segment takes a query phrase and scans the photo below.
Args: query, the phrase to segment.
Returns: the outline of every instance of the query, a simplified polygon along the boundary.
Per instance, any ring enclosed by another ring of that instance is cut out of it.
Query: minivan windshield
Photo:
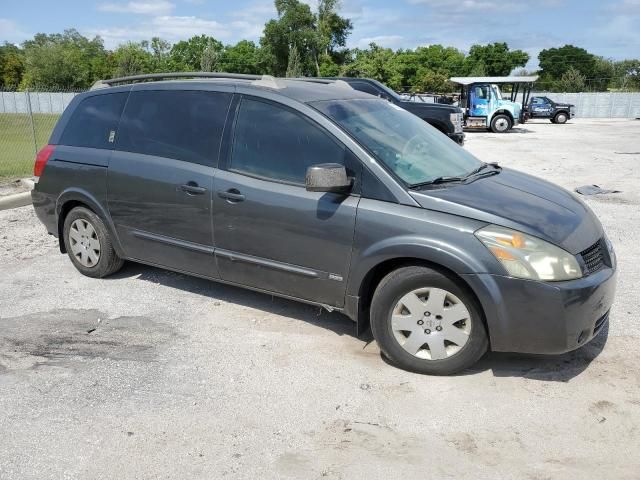
[[[478,170],[483,164],[472,155],[434,128],[418,117],[387,101],[375,99],[353,99],[351,100],[336,100],[313,102],[312,106],[334,121],[406,184],[410,187],[429,183],[441,179],[464,177]]]

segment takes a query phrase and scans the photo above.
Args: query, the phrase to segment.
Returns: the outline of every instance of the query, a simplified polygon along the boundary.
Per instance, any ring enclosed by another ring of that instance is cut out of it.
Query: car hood
[[[451,105],[435,103],[417,102],[405,101],[401,101],[400,103],[402,107],[409,111],[413,113],[421,111],[429,112],[439,111],[453,113],[457,113],[461,111],[459,107]]]
[[[557,108],[566,108],[575,107],[575,105],[571,104],[561,103],[557,103],[553,105]]]
[[[500,174],[482,178],[467,184],[451,184],[435,189],[424,189],[417,191],[411,191],[411,195],[424,208],[459,215],[518,230],[543,239],[557,245],[573,254],[577,254],[594,244],[604,234],[600,222],[590,209],[579,199],[570,192],[544,180],[519,172],[504,168]]]

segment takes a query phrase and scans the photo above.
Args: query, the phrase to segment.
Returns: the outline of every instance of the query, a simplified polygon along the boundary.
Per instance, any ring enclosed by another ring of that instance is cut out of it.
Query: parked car
[[[562,124],[575,117],[575,105],[569,104],[557,103],[547,97],[541,96],[534,96],[531,99],[527,107],[527,118],[543,118],[550,119],[551,123]]]
[[[385,99],[394,104],[416,115],[446,135],[460,145],[464,145],[465,135],[463,132],[463,113],[460,107],[438,103],[429,103],[422,101],[412,101],[404,98],[382,83],[373,79],[344,77],[333,77],[334,80],[339,79],[349,84],[354,89]]]
[[[34,172],[39,179],[32,193],[34,209],[50,234],[58,236],[60,248],[83,275],[99,278],[115,273],[127,259],[306,302],[346,314],[362,332],[369,325],[386,358],[404,369],[431,374],[451,374],[474,364],[487,350],[554,354],[575,349],[590,341],[606,324],[615,292],[616,261],[613,248],[596,216],[576,196],[544,180],[481,161],[396,104],[361,93],[338,81],[325,85],[301,81],[233,75],[183,74],[204,79],[133,83],[137,80],[182,76],[177,74],[114,79],[75,97],[58,122],[47,145],[36,157]]]

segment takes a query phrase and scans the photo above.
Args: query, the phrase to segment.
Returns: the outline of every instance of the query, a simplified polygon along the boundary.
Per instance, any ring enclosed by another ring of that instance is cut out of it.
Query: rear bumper
[[[613,267],[603,269],[582,279],[564,282],[543,282],[524,280],[489,274],[466,275],[468,282],[476,292],[482,291],[486,294],[479,297],[487,317],[492,350],[538,354],[560,354],[576,349],[589,342],[608,322],[609,312],[614,300],[616,284],[616,271]]]

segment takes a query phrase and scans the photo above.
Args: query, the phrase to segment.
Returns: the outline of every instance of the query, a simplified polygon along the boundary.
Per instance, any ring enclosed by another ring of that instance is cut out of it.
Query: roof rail
[[[221,72],[170,72],[168,73],[162,73],[144,74],[101,80],[94,83],[90,90],[110,87],[119,84],[125,84],[143,81],[154,81],[170,79],[207,78],[214,78],[246,80],[250,80],[257,82],[261,85],[273,88],[282,88],[274,77],[267,75],[257,75],[241,74]]]
[[[330,85],[337,87],[353,90],[353,87],[347,82],[343,80],[339,79],[328,78],[316,77],[297,77],[295,78],[288,78],[288,80],[302,81],[306,82],[323,84]]]

